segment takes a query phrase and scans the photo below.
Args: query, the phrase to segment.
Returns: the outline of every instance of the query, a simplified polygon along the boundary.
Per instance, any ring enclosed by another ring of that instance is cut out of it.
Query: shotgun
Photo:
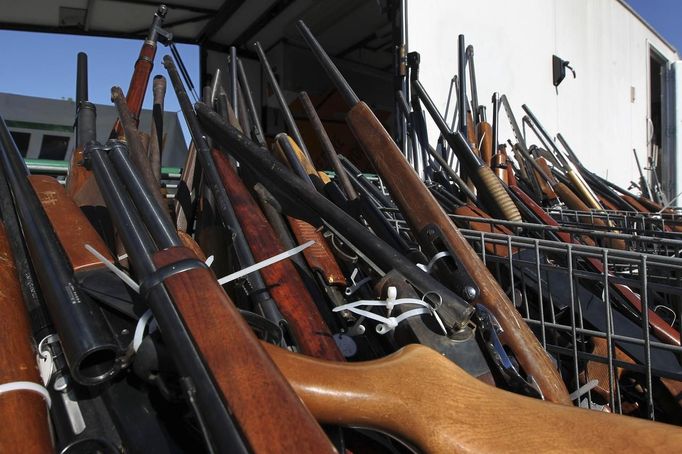
[[[333,339],[330,331],[323,321],[311,296],[290,260],[285,259],[260,270],[263,278],[277,304],[296,343],[303,354],[325,359],[341,361],[343,357]],[[255,260],[261,261],[281,253],[283,249],[275,233],[260,209],[224,154],[214,149],[211,154],[223,185],[234,205],[234,209]]]
[[[467,142],[466,138],[460,131],[454,132],[449,128],[418,80],[413,87],[445,138],[457,155],[462,165],[469,168],[470,175],[479,191],[479,197],[494,215],[512,221],[517,222],[521,220],[521,215],[506,191],[502,183],[489,167],[477,156]]]
[[[11,137],[4,121],[0,116],[0,164],[9,184],[24,234],[31,259],[52,320],[60,337],[62,347],[74,379],[85,385],[97,384],[107,380],[117,374],[122,365],[121,357],[124,352],[114,336],[99,307],[86,295],[80,289],[73,274],[73,270],[42,206],[41,202],[32,188],[27,177],[27,170],[20,153]]]
[[[125,145],[112,140],[107,148],[94,143],[85,152],[126,249],[130,254],[131,263],[141,281],[140,292],[147,300],[180,372],[188,397],[196,402],[195,412],[209,442],[217,452],[271,452],[274,446],[285,451],[308,452],[335,452],[332,445],[259,344],[255,336],[214,276],[189,248],[184,247],[173,226],[160,212],[160,207],[151,201],[144,184],[130,163]]]
[[[494,315],[504,331],[502,339],[512,350],[525,371],[536,380],[543,396],[550,401],[570,404],[565,386],[546,353],[498,284],[472,248],[407,164],[400,151],[366,104],[360,101],[303,22],[299,21],[298,26],[304,38],[350,108],[345,120],[365,153],[386,183],[427,255],[432,256],[446,248],[454,261],[445,265],[446,273],[451,276],[453,271],[467,274],[479,289],[468,295],[471,302],[484,304]],[[488,167],[480,162],[473,153],[467,153],[470,164],[476,163],[477,175],[486,179],[491,188],[498,188],[506,197],[516,214],[512,219],[520,219],[520,215],[506,193],[501,183]],[[441,131],[454,148],[459,147],[460,151],[467,148],[466,140],[461,134],[450,132],[439,114]],[[420,99],[424,101],[422,85],[418,82],[414,86],[420,93]],[[434,107],[432,103],[426,103],[427,109],[433,114]]]

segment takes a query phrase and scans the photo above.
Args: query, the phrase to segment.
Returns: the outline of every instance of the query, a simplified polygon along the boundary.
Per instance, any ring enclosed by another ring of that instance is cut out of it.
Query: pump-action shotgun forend
[[[304,23],[300,20],[297,25],[304,38],[350,108],[346,120],[364,152],[384,181],[427,255],[431,257],[444,250],[450,253],[452,260],[440,260],[438,273],[450,276],[449,282],[466,280],[471,283],[464,286],[473,288],[473,292],[462,289],[472,303],[484,305],[495,316],[503,331],[500,339],[511,349],[526,373],[532,376],[545,399],[570,405],[566,388],[554,365],[532,332],[478,256],[404,158],[396,144],[366,104],[360,100]],[[508,196],[499,179],[473,153],[463,154],[462,159],[468,159],[474,171],[484,170],[478,175],[488,182],[495,182],[489,188]],[[466,139],[448,129],[442,133],[453,140],[451,146],[465,150]],[[492,178],[485,177],[488,171]]]

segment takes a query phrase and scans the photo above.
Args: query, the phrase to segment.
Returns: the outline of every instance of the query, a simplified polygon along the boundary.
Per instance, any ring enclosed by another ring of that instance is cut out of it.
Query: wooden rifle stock
[[[324,423],[374,428],[391,434],[430,454],[461,452],[512,452],[520,450],[531,452],[613,452],[618,450],[652,452],[673,452],[682,442],[682,430],[673,426],[544,402],[491,387],[467,374],[456,365],[429,348],[419,345],[410,345],[387,357],[373,361],[353,363],[335,363],[317,360],[292,353],[265,343],[266,350],[318,421]]]
[[[491,167],[497,177],[503,182],[509,184],[508,176],[509,172],[506,152],[504,148],[500,148],[500,149],[491,159]]]
[[[265,453],[277,449],[283,452],[336,452],[326,436],[307,409],[302,405],[287,382],[262,348],[259,348],[255,335],[244,321],[234,305],[217,283],[214,275],[207,269],[197,268],[167,277],[164,283],[193,338],[219,389],[253,452]],[[182,247],[173,247],[157,252],[153,257],[154,264],[159,268],[187,259],[195,259],[196,255],[189,249]]]
[[[0,385],[16,382],[29,382],[42,386],[35,355],[32,346],[31,330],[15,266],[4,224],[0,222],[0,317],[2,324],[0,331]],[[29,454],[40,454],[53,452],[53,446],[46,403],[44,397],[34,391],[22,389],[0,392],[0,452],[19,452]]]
[[[467,272],[479,287],[480,292],[474,302],[479,302],[488,308],[498,320],[504,332],[500,338],[510,347],[526,372],[534,377],[544,397],[549,400],[570,405],[570,401],[564,384],[554,366],[532,332],[503,291],[469,244],[445,213],[406,161],[397,146],[367,105],[359,101],[347,114],[346,120],[351,130],[375,168],[389,188],[395,200],[416,234],[420,236],[428,226],[435,225],[440,229],[446,246],[454,252]]]
[[[300,245],[311,240],[316,241],[313,245],[302,252],[309,266],[323,277],[326,284],[331,285],[343,286],[347,285],[347,281],[338,264],[329,246],[325,237],[315,227],[304,221],[288,216],[288,220],[292,230]],[[315,170],[291,137],[286,136],[289,143],[305,170],[307,165],[307,173],[317,175]],[[281,160],[286,163],[288,162],[282,149],[279,143],[275,142],[274,147]]]
[[[108,259],[114,262],[107,246],[91,225],[86,217],[59,182],[55,178],[42,175],[32,175],[28,178],[44,209],[56,234],[61,242],[75,272],[104,267],[101,262],[85,249],[84,244],[89,244]]]
[[[321,317],[315,304],[293,264],[288,258],[259,270],[270,292],[287,322],[288,327],[302,353],[315,357],[339,361],[344,360],[328,328]],[[226,155],[213,148],[212,156],[221,180],[229,195],[245,236],[255,260],[261,261],[283,252],[280,242],[261,210],[233,168]]]

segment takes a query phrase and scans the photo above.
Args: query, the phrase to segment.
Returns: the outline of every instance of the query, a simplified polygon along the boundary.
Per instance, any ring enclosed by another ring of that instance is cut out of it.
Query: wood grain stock
[[[387,357],[373,361],[354,363],[335,363],[317,360],[292,353],[271,345],[264,345],[267,351],[315,417],[323,423],[374,428],[389,433],[414,445],[420,450],[428,454],[487,452],[587,452],[593,453],[630,452],[676,452],[682,442],[682,430],[674,426],[567,406],[553,404],[496,389],[474,378],[435,351],[420,345],[410,345]]]
[[[156,42],[145,40],[141,49],[137,60],[135,64],[133,73],[127,93],[126,98],[127,103],[136,125],[139,123],[139,118],[145,94],[152,69],[157,47]],[[124,131],[121,122],[117,119],[113,128],[112,135],[119,138],[124,136]]]
[[[167,278],[164,282],[183,320],[227,405],[252,451],[256,453],[285,452],[305,452],[309,453],[336,452],[329,440],[259,343],[253,332],[243,319],[210,270],[201,268],[180,273]],[[169,265],[180,260],[197,258],[192,251],[183,247],[173,247],[156,253],[153,258],[156,267]]]
[[[0,223],[0,385],[18,381],[26,381],[42,385],[38,370],[27,312],[24,305],[19,281],[4,224]],[[0,452],[7,453],[13,452],[25,454],[42,454],[54,452],[48,419],[47,405],[43,397],[36,392],[24,390],[18,390],[0,394]]]
[[[108,259],[113,262],[109,249],[73,200],[68,195],[65,190],[55,178],[41,175],[32,175],[28,178],[44,209],[72,265],[75,272],[100,268],[104,266],[101,262],[85,249],[84,245],[89,244]]]
[[[456,251],[461,262],[467,272],[480,288],[480,292],[475,302],[485,305],[496,317],[504,331],[502,341],[511,348],[524,370],[533,376],[546,399],[551,401],[571,405],[567,391],[555,367],[529,328],[502,289],[471,247],[406,161],[393,140],[365,103],[359,102],[348,112],[346,121],[363,150],[387,185],[394,199],[414,232],[420,232],[429,224],[438,224],[444,235],[444,240]]]
[[[261,275],[277,305],[287,321],[288,326],[301,352],[307,355],[330,360],[343,361],[344,357],[340,352],[329,329],[326,325],[291,260],[285,259],[260,270]],[[229,196],[247,242],[256,261],[261,261],[276,255],[284,251],[280,241],[259,207],[233,168],[226,155],[213,148],[212,156],[222,182]]]
[[[347,281],[339,266],[327,241],[323,234],[312,225],[302,220],[287,216],[290,227],[299,244],[312,240],[316,243],[303,251],[303,255],[309,267],[323,276],[325,283],[328,285],[347,286]],[[282,162],[289,165],[283,151],[276,141],[274,147],[275,154],[279,157]],[[306,172],[310,174],[316,174],[315,170],[311,163],[306,159],[302,159],[301,162],[305,169],[308,162]],[[292,145],[294,151],[299,157],[304,156],[303,153],[291,137],[287,136],[287,138]]]

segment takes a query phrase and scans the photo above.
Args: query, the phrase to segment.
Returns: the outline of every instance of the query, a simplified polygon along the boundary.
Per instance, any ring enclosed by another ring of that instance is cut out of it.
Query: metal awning
[[[398,3],[390,0],[184,0],[180,2],[165,2],[169,9],[164,26],[173,33],[176,42],[200,45],[207,49],[222,51],[234,44],[241,53],[249,53],[251,44],[258,39],[266,49],[283,40],[294,44],[303,43],[296,30],[295,21],[303,18],[326,49],[334,56],[364,64],[377,69],[390,71],[394,57],[394,41],[390,10]],[[160,3],[152,0],[25,0],[18,2],[10,0],[0,0],[0,29],[6,29],[99,36],[134,38],[144,37],[156,9]]]

